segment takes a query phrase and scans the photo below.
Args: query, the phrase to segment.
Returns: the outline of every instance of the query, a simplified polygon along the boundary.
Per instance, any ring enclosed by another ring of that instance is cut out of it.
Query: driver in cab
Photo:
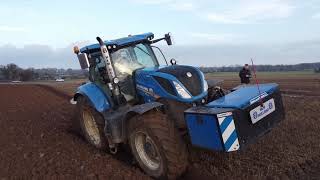
[[[114,52],[112,57],[114,61],[114,66],[117,76],[119,79],[119,85],[122,93],[127,101],[133,100],[135,95],[134,84],[133,85],[132,73],[137,69],[143,67],[143,66],[133,59],[130,55],[129,51],[125,49],[122,49],[115,52]]]
[[[118,73],[119,78],[124,75],[132,75],[133,71],[139,68],[143,67],[143,66],[132,59],[128,51],[124,49],[122,49],[117,52],[115,52],[114,57],[114,65],[117,75]]]

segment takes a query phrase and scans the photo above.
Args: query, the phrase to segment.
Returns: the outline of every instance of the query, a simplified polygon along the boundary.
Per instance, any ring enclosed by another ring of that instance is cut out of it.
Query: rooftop
[[[137,44],[143,42],[148,41],[154,38],[154,34],[150,32],[148,33],[141,34],[137,35],[134,35],[118,39],[104,41],[105,45],[109,48],[107,49],[115,49],[120,47],[127,46],[133,44]],[[80,50],[81,53],[86,53],[95,51],[99,49],[100,49],[100,45],[97,43],[95,44],[89,45],[82,48]]]

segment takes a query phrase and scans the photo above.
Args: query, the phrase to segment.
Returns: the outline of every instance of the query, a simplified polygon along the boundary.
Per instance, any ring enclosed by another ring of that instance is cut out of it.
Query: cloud
[[[203,40],[205,40],[210,43],[210,42],[217,43],[222,43],[231,42],[238,38],[236,35],[232,34],[223,34],[207,33],[201,33],[198,32],[194,33],[190,33],[190,36],[198,39],[202,39],[200,40],[203,44]]]
[[[194,10],[195,7],[193,3],[189,2],[175,2],[177,3],[172,3],[170,6],[172,9],[180,11],[190,11]]]
[[[255,0],[242,0],[239,4],[230,7],[220,12],[211,12],[206,14],[206,18],[210,21],[217,23],[233,24],[237,24],[254,23],[265,20],[269,20],[287,18],[291,16],[295,7],[291,5],[290,1],[282,0],[257,1]]]
[[[183,11],[191,11],[195,9],[195,6],[193,0],[186,1],[184,0],[130,0],[133,2],[142,4],[153,5],[161,5],[166,6],[170,9],[172,10]]]
[[[312,18],[315,19],[320,19],[320,13],[317,13],[313,15]]]
[[[166,6],[170,9],[181,11],[190,11],[194,15],[199,16],[208,20],[215,23],[232,24],[237,24],[256,23],[261,21],[287,18],[291,16],[293,12],[296,7],[291,3],[294,1],[288,0],[270,0],[266,1],[258,0],[242,0],[230,2],[211,0],[212,1],[206,0],[199,1],[193,0],[130,0],[136,3],[152,5],[159,5]]]
[[[256,64],[293,64],[311,62],[319,62],[320,56],[320,40],[314,40],[310,41],[302,41],[293,43],[275,44],[264,45],[254,44],[214,44],[188,45],[180,46],[176,45],[171,47],[166,46],[160,47],[166,55],[167,59],[173,58],[177,59],[178,63],[197,66],[227,66],[231,65],[249,63],[251,57],[255,59]],[[68,68],[74,68],[79,69],[80,67],[76,57],[73,53],[71,45],[64,48],[54,49],[52,47],[45,45],[35,45],[29,45],[22,48],[18,48],[12,45],[0,46],[0,65],[14,63],[24,68],[29,67],[34,67],[38,68],[45,67]],[[208,34],[202,33],[193,33],[200,38],[223,39],[223,35]],[[229,37],[229,35],[224,35],[225,37]]]
[[[21,67],[25,68],[32,67],[39,68],[46,67],[69,68],[69,67],[74,68],[79,68],[79,65],[77,61],[76,57],[73,53],[72,46],[68,46],[63,48],[55,49],[47,45],[30,44],[32,45],[27,45],[22,48],[18,48],[12,45],[8,45],[0,46],[0,64],[3,65],[11,63],[14,63]]]
[[[0,32],[25,32],[28,30],[26,28],[22,27],[18,27],[6,26],[2,25],[2,27],[0,24]]]
[[[245,44],[237,44],[233,45],[227,44],[210,44],[199,46],[192,45],[190,46],[180,46],[165,48],[165,54],[167,54],[167,59],[174,58],[177,60],[178,64],[184,65],[205,66],[228,66],[232,65],[250,63],[250,59],[254,58],[256,64],[293,64],[313,62],[319,62],[320,57],[320,53],[319,51],[320,45],[313,42],[301,42],[299,43],[271,44],[267,45],[251,44],[253,45]]]
[[[245,23],[245,21],[240,19],[231,17],[230,15],[222,14],[213,13],[209,13],[207,16],[207,18],[208,20],[216,23],[233,24],[241,24]]]
[[[165,4],[173,2],[175,0],[131,0],[132,2],[144,4],[151,4],[156,5],[161,4]]]

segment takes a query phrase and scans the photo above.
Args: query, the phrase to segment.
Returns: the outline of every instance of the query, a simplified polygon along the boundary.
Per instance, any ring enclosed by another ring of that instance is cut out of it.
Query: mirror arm
[[[165,38],[158,38],[160,39],[153,40],[152,39],[151,44],[156,43],[162,40],[165,40]]]

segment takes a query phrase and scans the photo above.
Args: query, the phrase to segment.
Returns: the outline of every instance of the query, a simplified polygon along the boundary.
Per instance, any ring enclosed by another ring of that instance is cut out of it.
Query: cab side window
[[[137,44],[134,48],[134,52],[137,58],[137,61],[142,65],[145,67],[153,67],[157,65],[157,61],[156,63],[153,57],[154,56],[150,48],[148,48],[143,44]]]

